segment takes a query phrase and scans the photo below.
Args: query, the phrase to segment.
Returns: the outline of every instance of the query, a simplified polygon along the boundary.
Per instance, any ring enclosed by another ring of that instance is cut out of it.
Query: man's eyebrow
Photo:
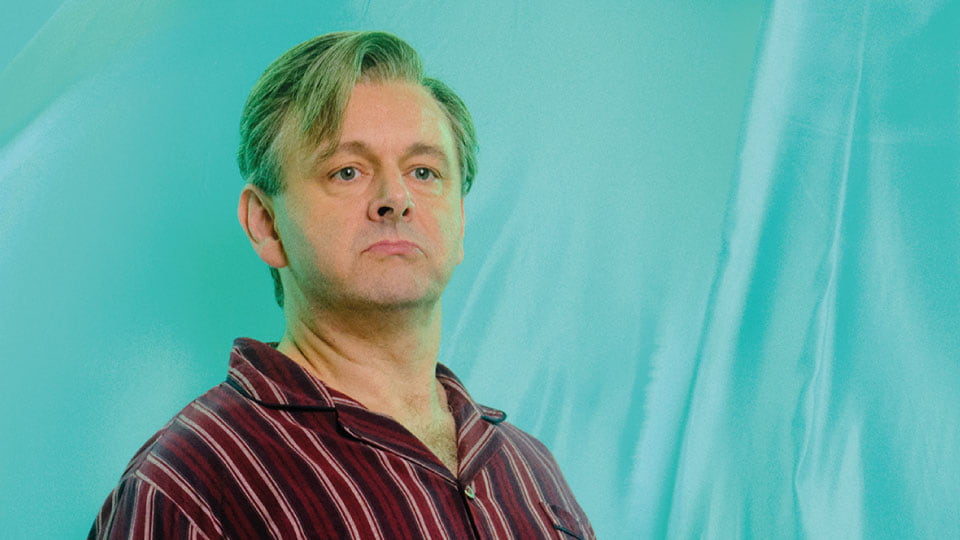
[[[327,166],[329,160],[339,153],[345,153],[358,155],[368,160],[376,162],[377,160],[375,154],[367,145],[360,141],[347,141],[335,146],[320,146],[309,156],[309,170],[311,175],[317,175],[321,173],[323,168]]]
[[[372,149],[364,143],[360,141],[348,141],[339,144],[334,153],[344,152],[359,155],[371,161],[378,161]]]
[[[425,155],[433,157],[442,161],[447,165],[449,162],[449,157],[443,149],[434,145],[423,143],[415,143],[408,148],[403,157],[407,158],[420,155]]]

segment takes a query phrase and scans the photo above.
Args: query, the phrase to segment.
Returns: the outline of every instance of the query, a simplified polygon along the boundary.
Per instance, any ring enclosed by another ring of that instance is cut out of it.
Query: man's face
[[[360,83],[353,90],[343,116],[342,133],[333,156],[319,161],[317,148],[288,151],[283,163],[285,190],[275,199],[276,226],[289,264],[283,276],[286,291],[301,297],[307,306],[322,308],[401,307],[435,304],[463,254],[463,209],[459,166],[449,123],[440,107],[426,89],[406,82]]]

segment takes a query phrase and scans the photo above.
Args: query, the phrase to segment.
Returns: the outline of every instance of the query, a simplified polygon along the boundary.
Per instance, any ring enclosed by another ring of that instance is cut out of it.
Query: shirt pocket
[[[555,530],[560,531],[562,538],[568,538],[572,540],[594,540],[595,538],[591,529],[573,514],[560,506],[540,500],[540,504],[544,511],[549,517],[551,524]]]

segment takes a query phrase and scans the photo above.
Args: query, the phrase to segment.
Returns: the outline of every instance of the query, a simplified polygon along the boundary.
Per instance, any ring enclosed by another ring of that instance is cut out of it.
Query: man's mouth
[[[413,255],[423,252],[416,243],[404,240],[383,240],[373,244],[367,248],[364,252],[386,255]]]

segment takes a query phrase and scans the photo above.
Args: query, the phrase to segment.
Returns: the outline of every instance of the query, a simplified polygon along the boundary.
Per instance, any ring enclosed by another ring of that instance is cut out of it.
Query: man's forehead
[[[450,122],[441,105],[431,93],[422,85],[406,82],[387,82],[383,83],[361,83],[354,86],[341,117],[340,141],[348,140],[357,135],[375,136],[385,130],[393,129],[392,135],[410,135],[417,134],[417,138],[429,142],[443,143],[450,138]]]
[[[325,137],[318,141],[305,141],[307,148],[319,148],[318,158],[327,158],[338,152],[353,152],[389,149],[402,154],[426,154],[444,158],[453,158],[454,139],[450,120],[440,104],[432,94],[421,85],[405,82],[370,83],[362,82],[354,87],[341,115],[339,130],[335,137]]]

